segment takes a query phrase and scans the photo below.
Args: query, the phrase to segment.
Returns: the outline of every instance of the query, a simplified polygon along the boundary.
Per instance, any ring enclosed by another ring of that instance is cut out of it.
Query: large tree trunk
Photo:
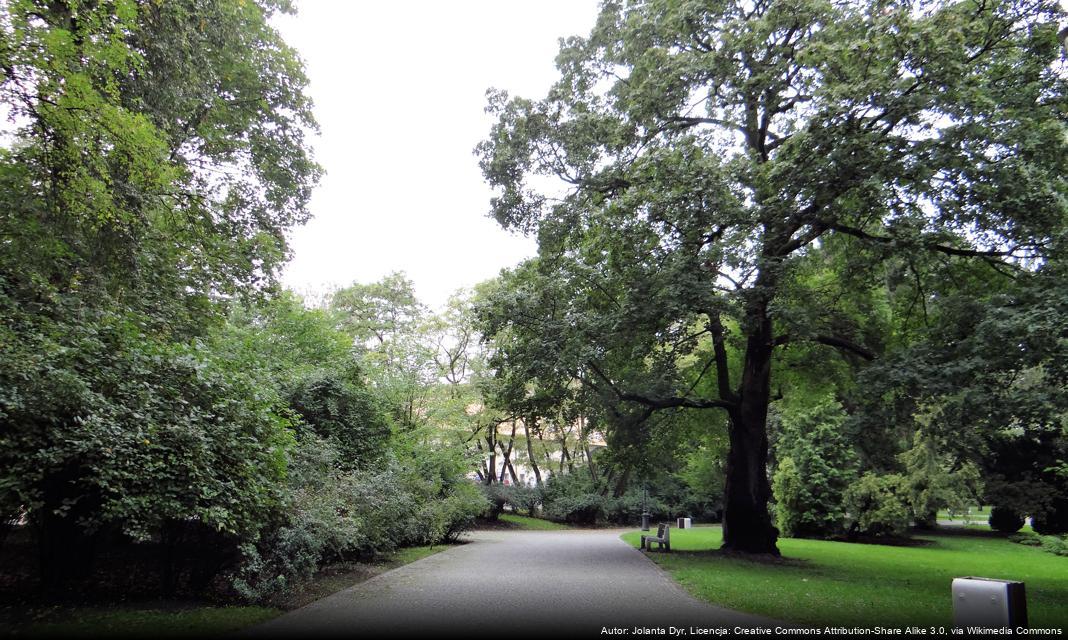
[[[770,370],[772,350],[771,321],[762,313],[763,318],[749,335],[737,406],[730,411],[730,449],[726,468],[725,509],[723,524],[724,550],[780,555],[776,543],[778,531],[773,525],[768,509],[771,492],[767,475],[768,443],[766,423],[770,396]]]

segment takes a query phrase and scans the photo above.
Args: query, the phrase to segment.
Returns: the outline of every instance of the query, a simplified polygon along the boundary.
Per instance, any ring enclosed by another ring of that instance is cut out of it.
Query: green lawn
[[[23,622],[10,627],[0,620],[0,636],[11,634],[39,637],[208,637],[225,635],[266,621],[294,608],[302,606],[386,571],[412,562],[447,549],[445,545],[402,548],[375,564],[360,563],[331,567],[290,595],[276,607],[242,606],[226,607],[187,605],[166,602],[136,606],[123,606],[56,608],[38,610],[29,617],[36,622]]]
[[[980,526],[989,527],[988,522],[990,515],[990,507],[977,506],[969,507],[966,513],[951,513],[947,510],[940,510],[937,514],[937,519],[944,520],[958,521]]]
[[[260,607],[197,607],[188,609],[169,611],[146,609],[105,609],[83,608],[61,612],[59,621],[38,623],[21,630],[21,634],[33,636],[60,637],[189,637],[218,636],[266,621],[282,613],[280,609]]]
[[[723,606],[797,623],[899,626],[951,626],[952,618],[950,587],[953,577],[976,576],[1025,581],[1030,626],[1068,628],[1068,559],[988,535],[921,535],[915,537],[926,544],[905,547],[793,539],[779,540],[783,561],[759,561],[725,556],[715,551],[721,544],[721,529],[717,527],[671,531],[672,554],[647,554],[696,597]],[[622,539],[638,547],[640,531],[625,534]]]
[[[515,514],[501,513],[498,520],[514,525],[515,528],[526,530],[567,530],[572,528],[567,525],[558,523],[543,519],[529,517]]]

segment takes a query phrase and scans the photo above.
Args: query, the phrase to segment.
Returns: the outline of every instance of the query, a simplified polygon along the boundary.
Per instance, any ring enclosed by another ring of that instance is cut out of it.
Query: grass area
[[[941,520],[956,521],[973,525],[989,528],[988,520],[989,520],[991,507],[987,506],[974,506],[968,508],[966,512],[951,512],[947,510],[941,510],[937,512],[937,519]]]
[[[6,625],[0,619],[0,635],[22,635],[36,637],[202,637],[220,636],[267,621],[289,610],[295,609],[392,569],[432,555],[449,548],[443,545],[402,548],[379,562],[342,564],[325,568],[320,574],[272,607],[246,606],[221,607],[165,602],[103,607],[54,607],[33,611],[26,620],[13,625]]]
[[[952,626],[951,578],[971,576],[1020,580],[1025,581],[1030,626],[1068,628],[1068,560],[985,533],[918,535],[915,546],[893,546],[781,538],[778,545],[785,559],[746,559],[717,552],[722,540],[720,527],[671,530],[671,554],[647,554],[696,597],[713,603],[790,622],[874,626]],[[638,547],[640,532],[626,533],[622,539]]]
[[[218,636],[263,622],[281,614],[281,609],[259,607],[197,607],[170,611],[151,609],[108,609],[82,608],[50,614],[62,620],[35,623],[21,630],[20,634],[49,637],[141,637]]]
[[[572,528],[567,525],[558,523],[543,519],[524,516],[516,514],[501,513],[498,520],[514,525],[514,528],[526,530],[568,530]]]
[[[437,553],[449,548],[445,545],[435,545],[433,546],[426,546],[410,547],[399,549],[385,561],[384,565],[390,569],[398,567],[421,559]]]

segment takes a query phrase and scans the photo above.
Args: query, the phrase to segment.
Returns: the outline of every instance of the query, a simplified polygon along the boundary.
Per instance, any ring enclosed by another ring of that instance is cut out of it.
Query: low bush
[[[1052,536],[1041,536],[1040,540],[1042,548],[1045,550],[1060,556],[1068,556],[1068,538],[1050,535]]]
[[[310,577],[326,562],[373,558],[406,546],[427,545],[453,540],[473,525],[477,516],[487,510],[487,500],[474,484],[461,476],[443,478],[425,469],[407,468],[395,460],[388,460],[380,470],[338,471],[336,464],[337,452],[332,443],[312,434],[305,434],[290,459],[289,496],[278,515],[279,523],[265,528],[260,538],[240,545],[240,561],[230,574],[231,591],[243,600],[261,602],[285,592]]]
[[[1068,537],[1051,535],[1039,535],[1032,533],[1020,533],[1011,535],[1008,539],[1013,542],[1026,546],[1040,547],[1044,550],[1059,556],[1068,556]]]
[[[597,493],[584,493],[571,496],[563,496],[546,505],[546,513],[550,519],[571,524],[579,524],[590,525],[595,524],[605,516],[605,500]]]
[[[1009,536],[1008,539],[1012,542],[1026,546],[1041,546],[1041,541],[1037,535],[1030,533],[1017,533]]]
[[[1020,530],[1024,526],[1025,520],[1023,516],[1012,509],[1007,507],[997,506],[991,509],[989,520],[989,524],[992,529],[998,531],[1005,533],[1014,533]]]
[[[493,484],[491,485],[481,485],[481,491],[487,502],[487,506],[482,516],[490,520],[496,520],[506,507],[517,513],[521,512],[534,517],[538,508],[542,502],[542,495],[539,488],[511,485]]]
[[[1032,527],[1036,533],[1046,535],[1058,535],[1068,533],[1068,498],[1056,498],[1048,505],[1032,514]]]
[[[845,494],[845,507],[849,524],[848,531],[850,537],[865,536],[879,537],[904,535],[910,523],[910,514],[906,498],[907,492],[903,477],[897,474],[877,475],[873,473],[867,473],[849,487]]]

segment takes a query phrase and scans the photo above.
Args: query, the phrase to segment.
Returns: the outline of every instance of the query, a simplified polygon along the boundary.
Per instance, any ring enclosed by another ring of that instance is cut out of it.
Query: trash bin
[[[650,518],[650,514],[644,511],[641,515],[641,531],[650,531],[649,522]]]
[[[1028,627],[1024,582],[972,577],[954,578],[951,588],[953,603],[954,626],[959,627],[976,626],[980,627],[1001,628]]]

